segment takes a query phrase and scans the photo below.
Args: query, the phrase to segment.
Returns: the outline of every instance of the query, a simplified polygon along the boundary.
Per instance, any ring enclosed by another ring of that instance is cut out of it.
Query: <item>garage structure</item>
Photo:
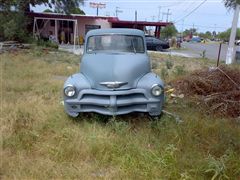
[[[173,24],[174,23],[164,22],[155,22],[139,21],[125,21],[117,19],[109,19],[109,23],[110,21],[112,24],[112,28],[121,28],[123,27],[128,28],[132,28],[139,29],[145,31],[147,26],[154,27],[155,27],[154,36],[158,38],[160,38],[161,27],[165,27]]]

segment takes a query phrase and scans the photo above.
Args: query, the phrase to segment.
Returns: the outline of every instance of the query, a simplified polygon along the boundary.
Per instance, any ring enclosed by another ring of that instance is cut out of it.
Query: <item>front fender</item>
[[[69,85],[73,85],[76,89],[76,93],[77,92],[75,96],[77,96],[78,92],[82,90],[83,89],[91,89],[91,85],[90,84],[86,78],[82,73],[79,73],[72,75],[66,80],[64,84],[64,88]]]
[[[156,107],[158,107],[156,111],[152,112],[148,111],[150,112],[150,115],[159,115],[163,107],[164,103],[164,91],[163,92],[160,96],[154,96],[152,93],[152,89],[153,85],[158,84],[164,90],[164,84],[162,80],[161,80],[157,74],[151,72],[145,75],[138,81],[137,88],[144,89],[146,90],[147,94],[149,99],[155,99],[159,100],[159,105]],[[148,105],[148,106],[150,109],[152,105]],[[154,107],[156,106],[154,105],[153,105]]]
[[[138,81],[137,86],[138,88],[147,89],[151,90],[151,89],[154,84],[158,84],[159,85],[163,88],[164,88],[164,84],[162,80],[161,80],[157,74],[151,72],[149,73],[148,73],[145,75]]]

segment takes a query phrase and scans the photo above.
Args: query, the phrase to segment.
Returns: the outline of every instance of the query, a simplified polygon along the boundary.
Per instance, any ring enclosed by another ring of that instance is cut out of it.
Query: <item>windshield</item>
[[[125,35],[120,35],[116,34],[112,35],[113,34],[109,35],[102,35],[92,36],[88,38],[87,47],[87,51],[88,53],[103,52],[107,52],[111,51],[118,52],[128,52],[139,53],[143,53],[145,52],[143,39],[141,36]]]

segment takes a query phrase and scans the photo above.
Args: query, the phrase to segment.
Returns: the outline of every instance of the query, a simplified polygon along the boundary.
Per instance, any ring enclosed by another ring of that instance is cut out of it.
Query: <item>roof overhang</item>
[[[103,19],[107,20],[112,19],[119,19],[116,17],[100,16],[83,15],[75,14],[65,15],[67,14],[53,13],[44,13],[30,12],[26,14],[31,17],[43,18],[50,19],[48,18],[55,19],[67,19],[65,20],[69,19],[73,20],[82,19]]]
[[[141,26],[160,26],[164,27],[166,26],[173,25],[173,23],[169,22],[157,22],[139,21],[134,21],[120,20],[116,17],[102,16],[82,15],[76,14],[71,14],[69,15],[57,13],[45,13],[47,12],[40,13],[34,12],[30,12],[26,14],[29,15],[27,16],[38,18],[45,19],[43,18],[48,19],[70,20],[87,19],[93,19],[91,20],[101,19],[108,20],[108,22],[109,22],[116,25],[128,26],[132,26],[136,25]]]
[[[173,25],[173,23],[169,22],[156,22],[140,21],[128,21],[120,20],[112,18],[113,19],[109,19],[107,20],[113,24],[124,25],[133,25],[148,26],[166,26]]]

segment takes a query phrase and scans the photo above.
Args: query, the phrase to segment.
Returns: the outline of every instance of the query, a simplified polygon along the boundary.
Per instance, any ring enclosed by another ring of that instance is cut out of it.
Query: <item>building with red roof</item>
[[[85,35],[89,30],[103,28],[134,28],[139,29],[145,31],[147,26],[151,26],[155,28],[155,36],[159,38],[161,32],[161,28],[173,24],[169,22],[159,22],[137,21],[133,21],[119,20],[117,17],[103,16],[84,15],[74,14],[68,15],[56,13],[45,13],[47,12],[41,13],[31,12],[27,15],[32,19],[33,33],[34,36],[40,38],[47,39],[51,36],[54,36],[57,42],[67,44],[65,43],[76,44],[83,43],[83,38],[84,40]]]

